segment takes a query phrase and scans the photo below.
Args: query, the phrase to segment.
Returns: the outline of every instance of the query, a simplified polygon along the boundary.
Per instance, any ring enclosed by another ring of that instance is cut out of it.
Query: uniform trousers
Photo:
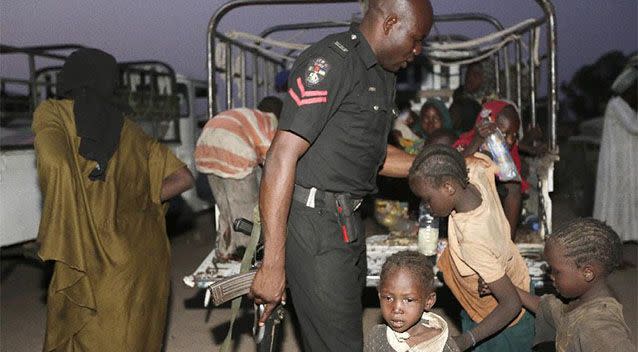
[[[349,236],[357,239],[346,244],[338,223],[335,204],[326,204],[317,198],[313,209],[293,198],[290,212],[286,245],[286,265],[287,281],[295,311],[300,325],[304,351],[311,352],[315,351],[354,352],[363,351],[362,312],[362,295],[366,280],[366,254],[364,228],[360,215],[360,211],[356,211],[353,218],[355,234]]]

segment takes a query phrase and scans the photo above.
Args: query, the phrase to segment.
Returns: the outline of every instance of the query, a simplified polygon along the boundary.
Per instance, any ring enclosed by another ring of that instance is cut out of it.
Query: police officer
[[[392,125],[395,89],[395,73],[410,62],[421,52],[423,40],[429,32],[432,24],[432,9],[428,0],[372,0],[360,25],[346,32],[328,36],[303,52],[294,65],[288,80],[288,95],[285,99],[278,131],[268,153],[260,191],[260,205],[265,245],[264,259],[251,288],[251,293],[257,303],[267,304],[262,322],[285,297],[284,291],[287,281],[299,321],[305,351],[361,351],[363,342],[361,297],[366,275],[365,231],[357,209],[363,196],[375,192],[377,172],[386,176],[405,177],[413,159],[398,149],[387,145],[387,137]]]

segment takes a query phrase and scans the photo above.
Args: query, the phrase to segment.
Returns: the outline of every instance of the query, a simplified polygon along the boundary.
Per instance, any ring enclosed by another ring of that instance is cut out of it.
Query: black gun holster
[[[361,204],[361,200],[351,198],[350,194],[341,193],[335,194],[335,201],[338,223],[345,243],[355,242],[360,237],[359,228],[355,225],[356,216],[355,212]]]

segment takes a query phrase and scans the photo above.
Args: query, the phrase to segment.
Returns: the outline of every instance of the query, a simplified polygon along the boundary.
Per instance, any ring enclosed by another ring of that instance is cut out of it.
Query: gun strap
[[[240,265],[240,273],[246,273],[251,267],[252,260],[261,234],[261,227],[259,209],[259,204],[254,208],[253,217],[253,226],[250,239]],[[228,329],[227,335],[220,349],[220,352],[229,352],[231,347],[232,339],[233,326],[240,309],[243,295],[232,301],[231,308],[231,314],[229,330]]]

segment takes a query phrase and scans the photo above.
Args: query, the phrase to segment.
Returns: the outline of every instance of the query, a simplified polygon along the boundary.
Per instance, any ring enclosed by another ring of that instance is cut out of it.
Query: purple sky
[[[149,1],[129,0],[3,0],[0,16],[0,43],[19,46],[64,43],[77,43],[101,48],[111,53],[119,60],[157,59],[171,64],[177,72],[203,80],[206,76],[206,30],[210,17],[224,1],[212,0],[153,0]],[[580,66],[594,62],[600,55],[615,48],[627,54],[638,49],[638,0],[555,0],[557,16],[559,45],[558,54],[559,81],[568,80]],[[234,29],[253,32],[258,32],[272,24],[325,20],[347,20],[358,11],[358,4],[256,7],[251,10],[242,9],[222,22],[221,29]],[[431,0],[436,14],[463,12],[485,12],[501,20],[506,27],[524,19],[542,16],[541,12],[534,0]],[[11,60],[2,59],[0,70],[4,76],[22,76],[26,70],[25,60],[18,66]],[[492,29],[486,25],[470,27],[477,36]],[[448,27],[441,25],[437,28],[443,33],[448,32]]]

